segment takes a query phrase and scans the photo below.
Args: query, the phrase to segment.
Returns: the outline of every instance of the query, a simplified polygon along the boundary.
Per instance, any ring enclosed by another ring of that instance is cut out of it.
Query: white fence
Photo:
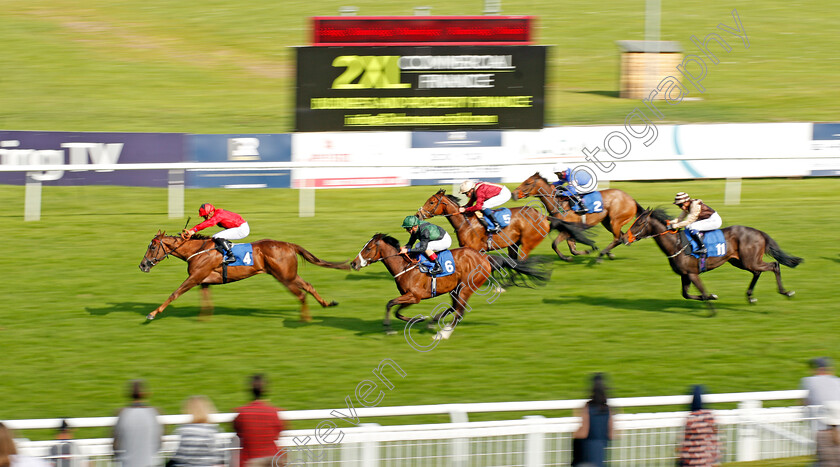
[[[469,414],[503,412],[542,412],[574,409],[583,405],[585,400],[542,401],[363,408],[356,409],[359,418],[436,414],[450,414],[451,423],[383,426],[365,423],[340,429],[344,435],[340,443],[322,446],[310,441],[311,455],[295,447],[294,437],[314,439],[313,430],[290,430],[278,441],[280,445],[290,447],[289,459],[297,465],[357,467],[400,466],[525,466],[569,465],[571,456],[571,436],[580,422],[576,417],[547,418],[540,415],[530,415],[521,419],[469,422]],[[814,451],[810,412],[799,406],[762,409],[762,401],[804,399],[806,391],[788,391],[704,395],[705,403],[739,403],[738,409],[715,410],[726,461],[743,461],[811,455]],[[619,411],[615,418],[616,438],[610,445],[608,456],[613,466],[673,465],[686,414],[682,411],[623,414],[623,409],[633,407],[686,406],[690,401],[690,395],[610,399],[610,405]],[[75,439],[77,461],[111,465],[111,439]],[[329,410],[281,411],[284,420],[336,420]],[[49,429],[59,426],[61,419],[3,421],[12,429]],[[47,456],[53,441],[20,441],[18,447],[25,455]],[[115,417],[68,419],[72,427],[108,427],[114,425]],[[236,457],[237,440],[231,433],[222,433],[220,437],[229,462]],[[161,462],[172,453],[177,445],[176,437],[166,436],[161,454]],[[187,415],[160,416],[161,424],[174,425],[190,421]],[[236,414],[215,414],[213,421],[219,423],[230,422]]]

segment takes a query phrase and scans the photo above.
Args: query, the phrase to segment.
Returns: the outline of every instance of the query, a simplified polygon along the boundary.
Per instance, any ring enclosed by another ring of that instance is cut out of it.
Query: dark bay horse
[[[486,251],[507,248],[511,258],[527,258],[531,251],[553,230],[595,248],[595,243],[584,235],[585,226],[546,216],[537,209],[529,206],[511,207],[511,223],[499,233],[492,236],[492,241],[488,241],[487,228],[474,216],[469,216],[459,212],[460,205],[456,197],[449,195],[442,189],[431,197],[426,202],[416,213],[421,220],[437,216],[445,216],[456,232],[460,246]]]
[[[622,227],[643,211],[643,207],[624,191],[616,189],[600,190],[603,203],[603,212],[579,215],[572,210],[569,200],[565,198],[559,199],[555,197],[555,187],[537,172],[522,183],[512,193],[513,199],[517,200],[533,196],[538,198],[552,216],[571,222],[581,222],[586,225],[591,226],[600,223],[613,234],[614,240],[597,256],[600,261],[605,254],[609,259],[614,259],[612,249],[621,243]],[[574,238],[570,238],[568,234],[562,233],[553,241],[552,247],[563,260],[571,260],[558,251],[559,243],[566,239],[570,250],[573,255],[583,254],[576,249]]]
[[[723,256],[707,258],[705,270],[712,270],[728,262],[736,267],[752,272],[753,276],[746,293],[749,302],[754,304],[757,300],[751,295],[762,271],[772,271],[775,275],[779,293],[792,298],[794,292],[785,290],[781,282],[780,264],[793,268],[804,260],[788,254],[781,250],[777,242],[764,232],[750,227],[736,225],[722,229],[726,242],[727,253]],[[682,278],[682,294],[684,298],[705,301],[718,299],[716,295],[707,293],[700,277],[700,260],[685,252],[691,248],[686,238],[668,227],[669,216],[662,208],[643,212],[624,235],[624,241],[628,245],[638,240],[653,237],[660,249],[668,256],[671,267]],[[688,294],[691,283],[701,292],[700,296]],[[779,262],[768,263],[763,261],[765,253],[771,256]]]
[[[433,280],[428,275],[419,271],[415,260],[411,260],[408,256],[399,254],[400,244],[396,238],[378,232],[364,246],[350,264],[356,271],[375,262],[382,261],[389,273],[394,276],[396,284],[401,295],[387,302],[383,324],[387,333],[393,334],[390,323],[390,309],[397,304],[394,317],[407,322],[418,322],[399,314],[401,310],[422,300],[448,293],[452,296],[452,307],[429,318],[434,322],[454,312],[454,321],[436,335],[436,339],[447,339],[463,317],[464,310],[471,311],[467,302],[471,295],[483,286],[495,271],[506,270],[506,275],[501,285],[529,286],[530,284],[543,285],[549,280],[551,271],[536,266],[532,260],[517,260],[506,257],[485,254],[472,248],[451,249],[455,263],[455,272],[448,276],[438,278],[436,282],[436,294],[432,294],[431,284]],[[488,284],[487,293],[496,289]]]
[[[143,272],[148,272],[159,262],[171,255],[187,262],[188,277],[161,305],[147,316],[147,320],[151,320],[182,294],[198,285],[202,285],[202,307],[210,306],[208,285],[223,283],[222,265],[222,254],[217,251],[213,239],[202,235],[196,235],[186,240],[179,236],[168,236],[160,231],[151,241],[139,266]],[[251,243],[253,249],[252,266],[228,266],[227,282],[238,281],[262,273],[270,274],[288,288],[301,302],[301,321],[312,321],[305,300],[307,291],[324,307],[338,305],[336,301],[328,302],[319,295],[312,285],[298,275],[298,254],[310,263],[327,268],[349,270],[348,264],[322,261],[297,244],[271,240],[262,240]]]

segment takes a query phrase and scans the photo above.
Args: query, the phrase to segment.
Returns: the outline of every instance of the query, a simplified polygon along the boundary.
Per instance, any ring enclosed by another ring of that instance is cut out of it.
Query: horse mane
[[[378,239],[383,241],[387,244],[399,250],[401,246],[400,242],[396,238],[384,233],[378,233],[374,235],[374,239]]]
[[[190,238],[190,239],[197,240],[206,240],[214,238],[212,237],[200,234],[193,234]],[[174,235],[175,237],[179,237],[179,235]]]
[[[460,201],[456,196],[452,195],[446,195],[446,196],[449,200],[453,202],[457,205],[460,205]]]
[[[660,207],[657,207],[652,210],[650,210],[651,216],[654,219],[664,224],[672,217],[666,212],[664,208]]]
[[[551,184],[550,183],[540,172],[537,172],[533,175],[536,177],[540,179],[547,184]]]

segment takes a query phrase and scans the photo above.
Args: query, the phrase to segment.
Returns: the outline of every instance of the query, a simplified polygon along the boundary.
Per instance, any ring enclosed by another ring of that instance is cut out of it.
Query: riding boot
[[[216,243],[223,251],[223,263],[227,264],[235,262],[235,258],[232,251],[232,244],[229,240],[221,238],[215,238]]]
[[[586,213],[586,209],[583,200],[581,196],[577,194],[570,194],[570,197],[573,201],[577,207],[575,210],[576,215],[577,214],[584,214]]]
[[[433,262],[433,266],[429,271],[430,276],[435,276],[443,272],[443,270],[442,266],[438,260],[434,260]]]
[[[485,224],[488,231],[492,233],[497,233],[501,231],[498,221],[495,220],[494,214],[492,210],[488,208],[482,210],[483,215],[484,213]]]
[[[688,234],[694,239],[697,244],[697,248],[694,251],[695,254],[702,256],[707,256],[707,250],[704,244],[703,239],[703,233],[692,229],[687,229]]]

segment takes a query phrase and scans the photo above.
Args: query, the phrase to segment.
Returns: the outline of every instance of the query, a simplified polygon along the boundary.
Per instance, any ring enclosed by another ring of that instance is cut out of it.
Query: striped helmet
[[[691,199],[689,195],[687,193],[683,192],[678,192],[675,196],[674,204],[676,205],[680,205],[687,201]]]
[[[475,188],[476,183],[475,182],[470,180],[465,180],[460,186],[460,193],[466,193],[472,189]]]
[[[199,215],[203,217],[210,216],[216,209],[213,205],[209,203],[206,203],[201,205],[199,209]]]

